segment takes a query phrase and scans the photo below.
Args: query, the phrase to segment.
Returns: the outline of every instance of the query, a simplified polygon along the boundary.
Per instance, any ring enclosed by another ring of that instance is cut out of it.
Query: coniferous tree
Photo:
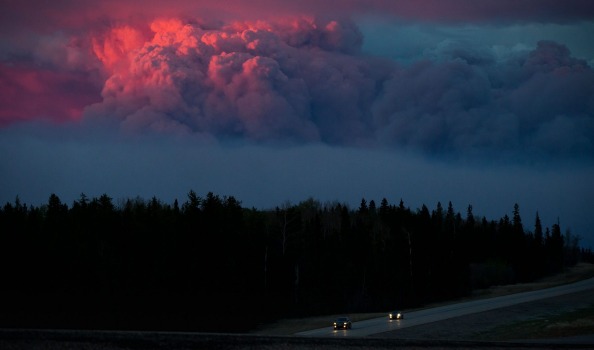
[[[541,247],[543,245],[544,241],[543,231],[541,221],[538,212],[536,214],[534,230],[534,240],[535,244],[537,247]]]
[[[361,214],[365,214],[367,213],[369,209],[366,201],[365,198],[362,198],[359,208],[359,213]]]
[[[563,265],[563,248],[564,244],[559,223],[552,225],[550,234],[545,242],[545,246],[549,260],[549,267],[553,272],[557,272],[561,270]]]
[[[396,207],[383,198],[378,209],[373,200],[362,199],[360,207],[351,210],[346,204],[332,203],[322,204],[311,198],[294,205],[287,202],[282,208],[263,210],[243,208],[237,198],[209,193],[202,199],[191,189],[186,202],[169,204],[155,197],[145,200],[139,197],[123,200],[117,206],[107,194],[92,198],[83,194],[68,207],[54,193],[41,207],[27,206],[18,199],[0,208],[0,273],[6,283],[0,293],[0,300],[11,300],[10,305],[1,303],[0,326],[10,325],[16,319],[26,320],[27,313],[43,311],[49,317],[46,325],[68,326],[66,319],[77,313],[77,305],[84,305],[90,312],[78,314],[88,327],[154,328],[163,322],[174,330],[220,330],[229,326],[216,315],[234,313],[254,315],[253,319],[240,326],[249,328],[260,322],[282,317],[383,310],[394,307],[411,307],[468,294],[471,288],[530,280],[592,256],[591,252],[578,248],[579,236],[568,230],[562,236],[559,222],[544,232],[537,212],[533,232],[524,232],[518,204],[514,205],[513,216],[489,221],[484,217],[479,220],[468,205],[465,218],[449,202],[446,213],[439,202],[431,213],[426,205],[412,212],[401,200]],[[43,295],[34,307],[27,304],[32,294]]]

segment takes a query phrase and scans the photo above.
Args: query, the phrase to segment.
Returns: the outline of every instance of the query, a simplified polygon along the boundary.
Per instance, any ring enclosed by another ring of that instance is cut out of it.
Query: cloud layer
[[[330,1],[304,0],[299,1],[281,0],[253,0],[249,2],[238,0],[219,1],[215,0],[174,0],[166,4],[159,0],[144,0],[141,7],[136,0],[105,0],[100,2],[85,0],[57,0],[50,2],[43,2],[28,0],[5,0],[1,24],[12,27],[16,24],[25,24],[29,27],[46,28],[58,22],[63,26],[74,28],[86,27],[90,22],[104,21],[108,18],[123,21],[161,17],[176,17],[183,15],[197,18],[236,19],[269,19],[273,17],[292,15],[325,16],[347,16],[367,14],[379,14],[395,18],[415,21],[448,22],[510,22],[523,21],[554,22],[558,23],[579,20],[591,20],[594,16],[594,7],[590,0],[525,0],[521,1],[509,0],[486,0],[470,2],[466,0],[352,0]]]
[[[452,41],[427,50],[425,58],[406,65],[362,53],[363,35],[354,20],[328,16],[331,7],[307,1],[297,4],[262,0],[247,8],[237,1],[224,3],[180,1],[165,10],[159,2],[149,1],[132,17],[132,2],[102,2],[94,9],[80,2],[61,1],[38,10],[49,18],[47,23],[31,24],[28,30],[3,41],[0,62],[0,127],[19,121],[46,118],[57,121],[83,120],[85,125],[108,125],[126,133],[160,133],[195,136],[208,139],[239,139],[260,142],[321,142],[333,145],[357,145],[408,148],[434,154],[522,154],[558,157],[572,155],[591,157],[594,152],[594,72],[586,61],[574,58],[564,44],[545,40],[530,50],[501,57],[491,48],[474,48]],[[396,2],[349,0],[334,13],[345,14],[381,12],[397,17],[430,21],[496,21],[505,14],[508,20],[557,21],[592,18],[593,10],[589,2],[573,1],[571,6],[560,6],[558,2],[539,2],[538,12],[526,2],[485,1],[471,7],[460,1],[442,2]],[[16,2],[9,7],[21,25],[28,21],[17,16],[22,6]],[[259,8],[262,20],[251,19]],[[217,13],[219,17],[203,17],[209,13]],[[285,15],[273,17],[274,11]]]
[[[564,45],[544,40],[532,51],[500,61],[493,54],[451,44],[436,49],[434,61],[425,60],[406,67],[360,54],[362,37],[354,22],[297,18],[275,22],[237,22],[213,29],[175,19],[157,20],[151,23],[149,36],[132,27],[117,27],[92,40],[94,53],[102,61],[108,76],[102,91],[103,101],[87,109],[87,118],[115,118],[122,129],[129,131],[147,130],[172,133],[209,135],[213,137],[237,137],[255,141],[286,140],[301,142],[321,141],[329,144],[403,146],[430,152],[464,152],[468,150],[515,151],[522,149],[544,154],[592,154],[594,137],[594,73],[585,61],[574,59]]]

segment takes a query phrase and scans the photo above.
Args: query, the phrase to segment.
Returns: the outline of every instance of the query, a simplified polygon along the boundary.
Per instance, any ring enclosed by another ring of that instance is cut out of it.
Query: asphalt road
[[[213,348],[235,350],[260,349],[264,350],[281,348],[289,350],[338,349],[359,350],[373,348],[378,350],[400,348],[411,350],[434,348],[439,349],[474,349],[491,350],[504,348],[517,350],[532,349],[593,349],[594,340],[582,337],[569,339],[520,340],[507,342],[471,341],[463,333],[460,337],[440,338],[439,325],[467,329],[468,325],[463,322],[471,322],[480,326],[483,317],[503,313],[506,320],[512,313],[523,313],[525,309],[543,308],[548,309],[570,305],[590,304],[594,297],[594,278],[573,284],[548,289],[421,310],[407,313],[404,320],[390,321],[385,317],[353,323],[353,330],[343,331],[333,331],[331,327],[301,333],[297,336],[271,336],[236,334],[220,334],[177,332],[148,332],[114,331],[0,329],[0,349],[17,350],[42,349],[46,350],[71,349],[104,350],[124,350],[139,349],[154,350],[209,349]],[[400,338],[399,335],[417,331],[417,336]],[[424,330],[430,332],[433,338],[421,335]],[[380,334],[375,337],[367,335]],[[449,319],[447,322],[436,322]],[[486,315],[482,311],[490,311]],[[416,327],[424,324],[428,326]]]
[[[298,333],[299,336],[322,337],[362,337],[371,335],[429,323],[470,314],[497,309],[533,301],[594,289],[594,278],[571,284],[545,289],[521,293],[486,299],[477,300],[410,312],[404,314],[404,320],[389,320],[387,316],[353,323],[351,330],[334,330],[331,326],[324,328],[311,330]],[[330,325],[333,320],[328,320]]]

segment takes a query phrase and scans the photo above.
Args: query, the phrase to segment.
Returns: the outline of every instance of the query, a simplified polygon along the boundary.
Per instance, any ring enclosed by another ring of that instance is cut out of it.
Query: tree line
[[[512,215],[495,220],[474,216],[470,204],[463,215],[455,210],[451,202],[444,208],[440,202],[431,210],[426,206],[412,210],[401,201],[397,204],[362,199],[358,209],[339,202],[323,203],[311,198],[296,204],[286,203],[270,210],[246,208],[234,196],[219,196],[209,191],[203,198],[191,190],[183,203],[168,204],[154,197],[149,200],[134,198],[123,200],[118,205],[106,194],[91,199],[83,194],[69,206],[53,193],[41,207],[23,204],[18,198],[0,209],[0,272],[3,282],[0,298],[0,327],[28,327],[218,331],[245,331],[279,318],[344,313],[384,311],[395,308],[408,308],[469,295],[474,290],[496,285],[531,281],[560,271],[581,261],[594,262],[592,251],[579,247],[579,237],[568,230],[563,233],[558,222],[549,227],[543,226],[537,212],[531,225],[525,225],[516,203]]]

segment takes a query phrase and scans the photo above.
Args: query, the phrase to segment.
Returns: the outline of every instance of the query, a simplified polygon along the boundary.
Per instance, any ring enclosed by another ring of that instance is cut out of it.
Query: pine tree
[[[536,215],[534,233],[534,240],[536,247],[541,247],[543,244],[543,239],[544,239],[543,235],[543,231],[538,211],[537,210]]]
[[[470,229],[474,228],[475,224],[475,219],[473,213],[473,209],[472,205],[468,205],[467,211],[466,224],[469,229]]]
[[[367,213],[369,208],[368,209],[367,200],[366,202],[365,198],[362,198],[359,208],[359,213],[363,214]]]
[[[513,217],[512,221],[514,232],[517,235],[523,235],[524,232],[518,204],[516,203],[514,206]]]

